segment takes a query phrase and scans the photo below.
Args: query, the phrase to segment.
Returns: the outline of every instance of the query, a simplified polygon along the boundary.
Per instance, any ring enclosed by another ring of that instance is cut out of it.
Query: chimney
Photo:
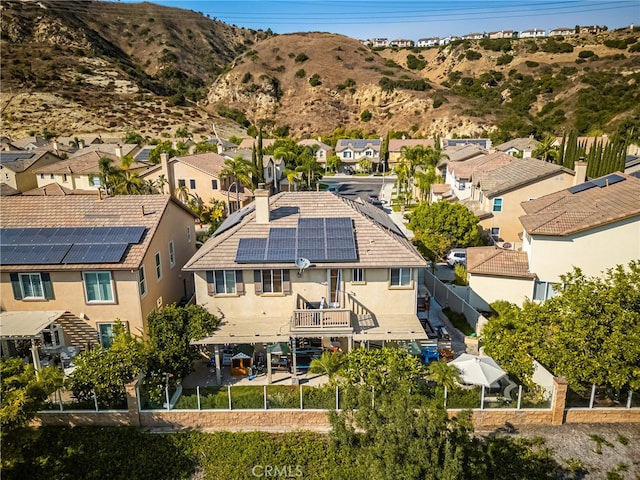
[[[177,151],[178,149],[177,140],[173,140],[172,143],[172,149]]]
[[[168,160],[168,153],[161,153],[160,156],[162,169],[162,173],[167,181],[169,193],[171,195],[175,188],[173,175],[173,171],[169,169]],[[163,192],[164,194],[164,186],[162,186]]]
[[[82,149],[85,148],[84,140],[80,139],[79,141],[78,139],[78,149]]]
[[[575,162],[574,169],[574,185],[583,184],[586,180],[587,164],[588,163],[584,161],[584,157],[580,157],[580,160]]]
[[[264,188],[265,184],[259,184],[259,188],[254,191],[256,218],[256,224],[268,224],[270,221],[269,196],[269,191]]]
[[[120,159],[122,158],[122,148],[120,144],[117,144],[115,148],[114,147],[115,156]]]
[[[58,143],[57,138],[54,138],[53,141],[53,149],[56,154],[58,153]]]

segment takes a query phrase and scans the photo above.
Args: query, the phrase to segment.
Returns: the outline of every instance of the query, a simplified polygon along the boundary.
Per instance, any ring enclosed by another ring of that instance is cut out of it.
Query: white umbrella
[[[507,375],[507,373],[499,367],[497,363],[489,356],[476,356],[464,353],[449,363],[456,366],[460,372],[460,379],[463,383],[477,385],[483,385],[486,387],[491,387],[493,383]]]

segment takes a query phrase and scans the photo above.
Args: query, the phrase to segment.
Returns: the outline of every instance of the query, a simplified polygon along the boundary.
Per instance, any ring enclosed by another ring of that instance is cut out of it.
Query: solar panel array
[[[36,154],[28,152],[21,153],[23,152],[12,152],[10,153],[0,153],[0,162],[4,163],[5,162],[12,162],[18,160],[24,160],[32,158]]]
[[[404,236],[403,232],[400,229],[395,222],[391,219],[389,215],[382,210],[378,208],[368,204],[353,202],[352,206],[357,210],[384,227],[402,236]]]
[[[603,188],[607,186],[615,184],[625,180],[625,178],[619,175],[614,173],[594,180],[588,181],[571,187],[567,190],[573,194],[590,189],[596,187]]]
[[[297,228],[271,228],[268,238],[245,238],[240,240],[237,251],[235,261],[239,263],[271,263],[294,262],[296,258],[305,258],[313,262],[350,262],[358,260],[353,227],[351,218],[346,217],[338,218],[299,218]]]
[[[251,203],[251,204],[241,209],[234,212],[228,216],[213,234],[214,237],[220,234],[236,225],[240,223],[244,217],[255,210],[255,203]]]
[[[73,227],[51,228],[0,228],[0,265],[38,265],[112,263],[120,262],[129,245],[140,243],[145,231],[145,227],[141,226],[119,227]]]

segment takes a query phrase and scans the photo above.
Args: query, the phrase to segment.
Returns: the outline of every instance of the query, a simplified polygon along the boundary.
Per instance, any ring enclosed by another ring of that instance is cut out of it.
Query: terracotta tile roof
[[[533,151],[541,144],[536,139],[526,137],[528,138],[517,138],[496,146],[495,149],[504,152],[512,148],[514,148],[520,151]]]
[[[53,174],[78,174],[82,175],[99,174],[99,162],[101,158],[108,158],[112,160],[112,167],[120,166],[122,160],[111,153],[100,151],[90,151],[83,154],[45,166],[36,170],[36,174],[44,173]],[[137,162],[133,162],[130,167],[130,170],[135,170],[147,168],[148,164]]]
[[[16,196],[4,198],[0,212],[0,224],[4,228],[84,227],[143,226],[147,229],[140,244],[130,245],[120,263],[112,264],[100,264],[99,269],[121,270],[135,269],[139,267],[155,233],[159,223],[170,202],[180,205],[168,195],[120,195],[99,200],[95,195],[70,195],[68,196]],[[47,271],[60,270],[86,270],[88,265],[64,264],[56,265],[1,266],[6,271],[18,271],[43,269]]]
[[[88,145],[81,149],[80,149],[69,158],[74,158],[85,154],[89,152],[98,151],[115,155],[118,148],[120,149],[122,157],[130,154],[133,155],[141,148],[136,144],[125,144],[121,145],[117,143],[110,143],[106,142],[104,143],[94,144]]]
[[[413,148],[411,147],[422,146],[426,147],[428,146],[433,148],[435,144],[433,139],[390,139],[388,147],[389,152],[400,152],[403,147]]]
[[[169,162],[173,162],[177,161],[185,164],[212,176],[218,177],[225,164],[225,157],[212,152],[176,157],[172,158]]]
[[[3,182],[0,182],[0,196],[8,196],[19,195],[20,191]]]
[[[449,162],[459,162],[483,155],[487,155],[488,151],[479,146],[474,144],[459,146],[453,146],[447,147],[443,150],[443,154],[448,157]]]
[[[531,273],[529,269],[528,258],[526,252],[504,249],[494,246],[489,247],[477,247],[467,248],[467,271],[472,274],[522,278],[535,278],[535,274]]]
[[[29,168],[42,157],[48,153],[47,151],[29,151],[22,150],[18,151],[4,151],[0,152],[0,164],[5,168],[17,173],[23,172]]]
[[[98,195],[99,191],[97,189],[93,190],[84,190],[76,189],[76,190],[67,188],[59,184],[54,182],[39,188],[33,189],[23,193],[23,195],[28,196],[55,196],[78,195]]]
[[[307,146],[317,146],[321,149],[328,151],[328,150],[332,150],[332,147],[318,140],[314,139],[304,139],[297,142],[298,145]]]
[[[431,187],[433,193],[436,194],[445,194],[450,193],[451,189],[451,186],[447,184],[441,183],[443,184],[432,184]]]
[[[478,157],[472,158],[463,162],[449,163],[449,168],[454,174],[456,178],[465,179],[469,180],[478,175],[512,163],[517,158],[501,152],[496,152],[494,153],[485,155]]]
[[[257,147],[257,139],[251,137],[247,138],[244,138],[238,146],[238,149],[252,149],[254,145]],[[269,147],[275,143],[276,139],[269,139],[263,138],[262,143],[263,148]]]
[[[485,196],[492,197],[516,188],[536,182],[559,174],[563,172],[570,172],[560,165],[533,158],[522,159],[515,157],[511,163],[481,174],[477,176],[475,172],[473,176],[474,180],[474,184],[478,184]]]
[[[424,260],[406,237],[390,230],[361,212],[362,208],[376,208],[368,205],[360,205],[360,210],[354,207],[354,202],[343,197],[327,192],[282,192],[270,198],[271,219],[269,224],[256,224],[254,211],[246,215],[239,224],[215,237],[209,239],[205,244],[185,265],[184,270],[189,271],[221,269],[230,269],[291,268],[293,263],[238,264],[234,261],[240,238],[267,238],[270,227],[286,227],[295,228],[299,218],[320,217],[349,217],[353,219],[355,228],[355,237],[359,260],[355,262],[341,263],[322,263],[322,268],[353,267],[414,267],[427,265]]]
[[[574,193],[570,192],[573,187],[529,201],[521,203],[525,213],[520,220],[526,232],[532,235],[542,235],[563,236],[605,225],[628,218],[640,217],[640,178],[619,172],[615,173],[625,180],[601,187],[596,186]]]

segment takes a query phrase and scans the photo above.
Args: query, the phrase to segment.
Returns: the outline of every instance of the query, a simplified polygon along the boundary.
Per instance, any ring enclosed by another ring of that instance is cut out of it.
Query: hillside
[[[441,135],[476,136],[491,133],[496,139],[533,134],[540,136],[576,127],[583,133],[640,130],[640,33],[627,30],[549,39],[459,41],[447,46],[424,49],[372,49],[349,37],[325,33],[279,34],[235,28],[196,12],[145,4],[99,2],[6,0],[1,3],[1,80],[2,135],[18,136],[45,129],[60,134],[135,130],[151,137],[170,134],[185,124],[194,134],[209,135],[213,121],[222,136],[243,135],[246,125],[263,125],[267,132],[303,137],[331,133],[337,126],[380,134],[392,129],[422,136]]]

